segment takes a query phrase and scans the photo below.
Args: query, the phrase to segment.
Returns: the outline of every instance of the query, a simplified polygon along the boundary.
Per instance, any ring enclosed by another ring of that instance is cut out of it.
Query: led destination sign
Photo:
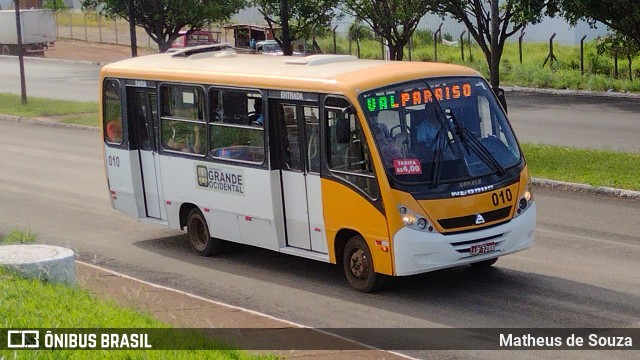
[[[433,88],[433,92],[428,89],[416,89],[390,94],[371,96],[366,99],[368,112],[376,112],[380,111],[424,104],[433,102],[435,97],[438,101],[448,100],[452,100],[471,97],[472,93],[472,89],[471,84],[467,83],[462,84],[448,85]]]

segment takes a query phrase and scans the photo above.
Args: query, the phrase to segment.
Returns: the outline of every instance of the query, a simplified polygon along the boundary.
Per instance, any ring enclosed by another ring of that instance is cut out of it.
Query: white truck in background
[[[41,9],[21,9],[20,13],[22,40],[25,55],[44,56],[44,50],[54,43],[56,39],[56,26],[54,14],[51,10]],[[5,55],[18,55],[18,46],[15,14],[15,10],[0,10],[0,54]]]

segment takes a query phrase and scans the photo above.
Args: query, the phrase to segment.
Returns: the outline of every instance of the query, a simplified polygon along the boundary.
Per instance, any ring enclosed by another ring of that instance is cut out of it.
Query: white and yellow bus
[[[224,239],[343,266],[349,284],[360,292],[377,288],[386,276],[404,276],[467,264],[479,267],[490,266],[500,257],[532,246],[536,215],[526,163],[502,106],[486,81],[475,70],[451,64],[362,60],[342,55],[317,55],[301,58],[243,55],[207,46],[136,58],[107,65],[101,71],[101,105],[105,166],[112,207],[132,217],[176,229],[187,228],[189,241],[198,254],[208,256],[220,253]]]

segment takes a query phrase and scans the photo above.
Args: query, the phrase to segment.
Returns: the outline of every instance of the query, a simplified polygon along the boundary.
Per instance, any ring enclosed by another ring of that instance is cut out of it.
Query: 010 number
[[[112,167],[120,167],[120,160],[118,156],[113,156],[109,155],[108,158],[108,165]]]
[[[508,203],[506,202],[511,202],[513,198],[512,193],[510,189],[506,189],[506,190],[495,192],[492,195],[492,202],[494,206],[499,206],[497,205]]]

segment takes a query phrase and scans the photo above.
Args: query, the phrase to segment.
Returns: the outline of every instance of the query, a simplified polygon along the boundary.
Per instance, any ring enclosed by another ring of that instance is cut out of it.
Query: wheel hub
[[[362,249],[359,249],[353,253],[350,260],[350,269],[354,276],[361,278],[366,272],[367,268],[367,260],[366,255]]]

